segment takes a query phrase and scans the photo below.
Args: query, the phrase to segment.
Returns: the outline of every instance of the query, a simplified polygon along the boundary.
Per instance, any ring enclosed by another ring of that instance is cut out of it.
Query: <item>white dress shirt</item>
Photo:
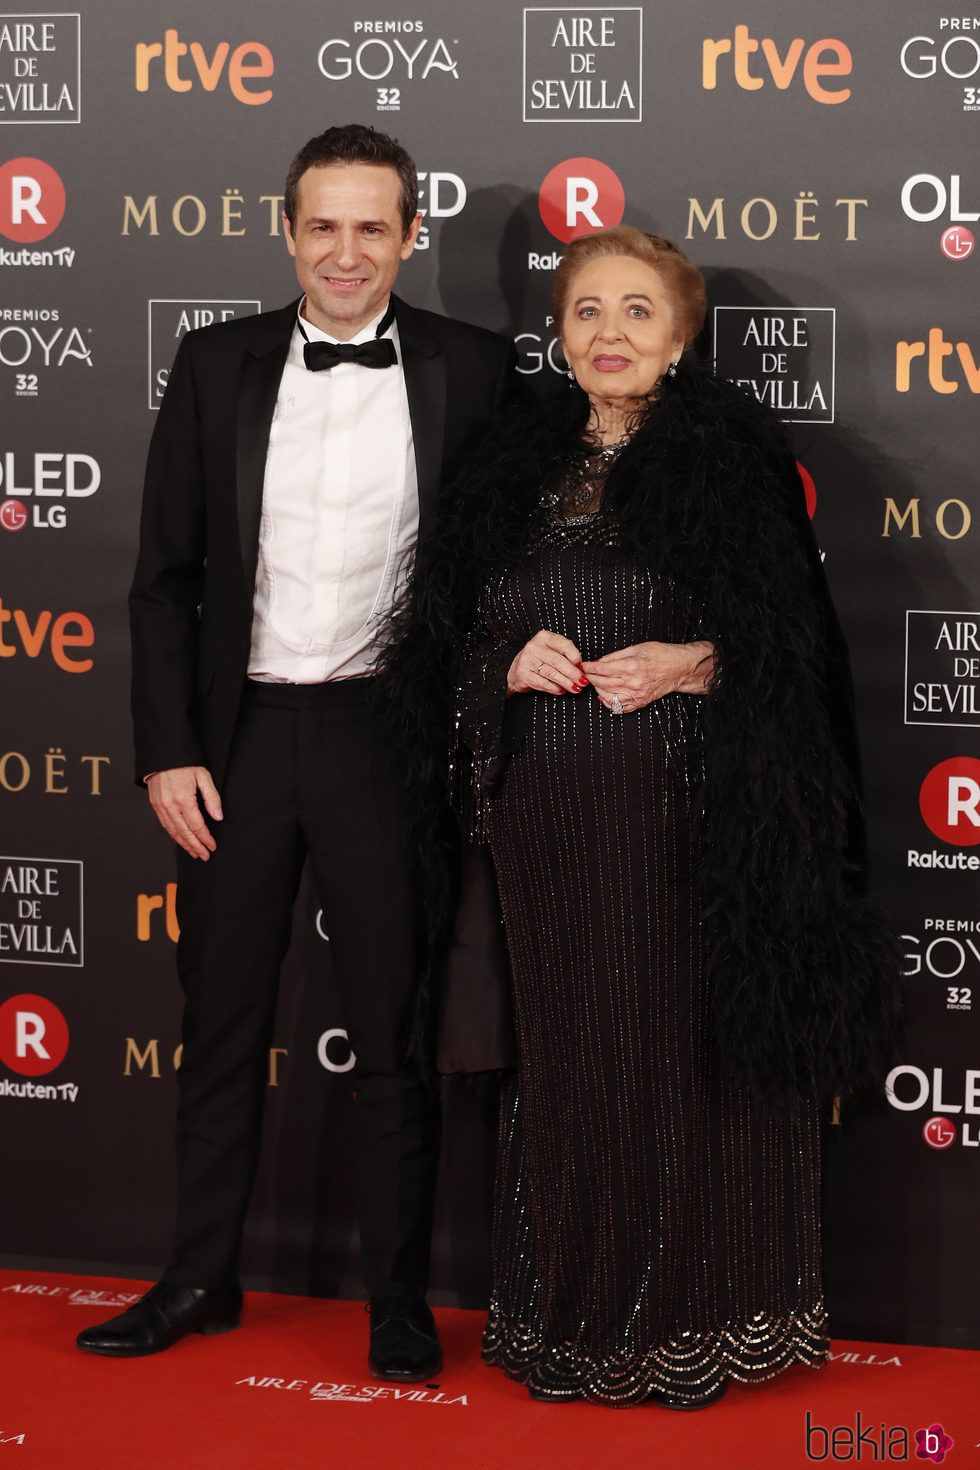
[[[315,373],[304,366],[304,330],[308,341],[337,341],[304,319],[294,329],[278,393],[266,459],[248,671],[249,678],[270,682],[315,683],[367,674],[374,656],[379,625],[392,607],[409,566],[418,531],[418,493],[413,438],[396,324],[383,334],[394,339],[398,365],[379,370],[348,362]],[[350,340],[358,344],[374,337],[382,312]]]

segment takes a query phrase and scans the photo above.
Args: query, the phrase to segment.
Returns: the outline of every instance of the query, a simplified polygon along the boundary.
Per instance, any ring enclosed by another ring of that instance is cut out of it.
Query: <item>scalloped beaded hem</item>
[[[829,1350],[826,1313],[821,1303],[813,1312],[772,1322],[760,1315],[741,1325],[710,1335],[685,1334],[681,1340],[636,1358],[619,1355],[594,1358],[581,1355],[570,1342],[557,1347],[545,1347],[527,1325],[508,1325],[493,1306],[483,1338],[482,1360],[538,1393],[559,1400],[581,1398],[601,1404],[625,1407],[641,1403],[661,1393],[689,1398],[693,1404],[709,1397],[729,1379],[747,1385],[767,1381],[798,1363],[817,1370],[825,1364]]]

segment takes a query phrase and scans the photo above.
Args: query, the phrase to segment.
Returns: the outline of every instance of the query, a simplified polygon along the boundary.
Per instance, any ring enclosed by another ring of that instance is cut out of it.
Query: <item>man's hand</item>
[[[577,693],[588,683],[581,670],[581,654],[571,640],[547,630],[541,630],[530,640],[513,660],[508,673],[507,694],[527,692],[533,690],[552,694]]]
[[[193,857],[206,861],[217,845],[204,820],[199,803],[199,795],[209,816],[216,821],[221,821],[223,816],[219,794],[207,768],[197,766],[175,768],[154,773],[146,781],[150,802],[161,824],[168,835]]]
[[[615,651],[597,660],[586,662],[583,667],[603,704],[611,708],[614,696],[618,696],[623,712],[636,710],[671,692],[703,694],[714,670],[714,646],[708,641],[699,641],[686,644],[648,642]]]

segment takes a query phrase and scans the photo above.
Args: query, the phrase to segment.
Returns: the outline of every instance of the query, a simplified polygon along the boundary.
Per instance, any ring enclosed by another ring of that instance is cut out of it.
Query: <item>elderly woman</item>
[[[619,227],[573,241],[556,273],[553,312],[568,367],[569,389],[506,422],[454,495],[437,538],[420,559],[413,626],[400,645],[405,680],[458,671],[460,741],[469,751],[477,837],[488,839],[499,886],[513,983],[519,1066],[503,1087],[491,1305],[483,1356],[541,1399],[699,1407],[719,1399],[731,1380],[755,1384],[799,1363],[819,1367],[829,1349],[819,1267],[820,1104],[875,1074],[893,1029],[892,948],[848,877],[847,851],[855,791],[841,749],[848,741],[847,659],[825,590],[797,472],[777,423],[752,399],[680,361],[705,319],[704,280],[669,241]]]

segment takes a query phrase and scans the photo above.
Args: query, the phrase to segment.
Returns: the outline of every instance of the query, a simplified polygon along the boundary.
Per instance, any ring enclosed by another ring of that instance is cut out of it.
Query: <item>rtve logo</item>
[[[0,658],[13,658],[23,651],[30,659],[37,659],[46,645],[51,656],[59,668],[69,673],[86,673],[93,667],[94,660],[87,656],[77,657],[70,650],[77,648],[89,648],[94,645],[95,635],[92,622],[85,614],[73,611],[59,614],[54,620],[51,610],[41,610],[32,625],[30,616],[25,610],[5,608],[0,598]],[[14,642],[7,642],[4,636],[7,624],[13,624]]]
[[[945,360],[952,357],[954,349],[967,387],[972,394],[980,394],[980,364],[969,343],[965,341],[949,342],[940,327],[933,327],[928,330],[926,341],[899,341],[896,345],[895,387],[898,392],[905,393],[910,391],[912,379],[912,363],[921,358],[929,386],[936,393],[950,395],[959,391],[960,383],[957,378],[947,377],[943,372]]]
[[[852,94],[847,86],[828,87],[824,85],[823,78],[849,76],[852,70],[852,53],[843,42],[830,38],[819,39],[808,46],[802,38],[792,39],[782,57],[773,38],[765,38],[760,41],[750,36],[748,25],[735,25],[733,38],[705,39],[702,48],[702,87],[712,91],[718,84],[719,58],[731,56],[731,70],[736,83],[742,90],[759,91],[770,79],[779,90],[787,91],[797,74],[802,56],[802,80],[806,91],[815,102],[827,105],[843,104]],[[761,50],[764,59],[759,65],[759,75],[750,71],[750,60]],[[728,62],[722,68],[727,77]]]
[[[565,244],[573,239],[620,223],[625,209],[625,194],[619,178],[607,165],[593,158],[577,157],[558,163],[545,177],[539,193],[539,211],[543,224],[553,236]]]
[[[69,1033],[66,1021],[59,1009],[45,998],[32,994],[21,994],[8,999],[0,1008],[0,1062],[10,1070],[27,1077],[46,1075],[60,1066],[68,1051]]]
[[[241,43],[232,50],[229,41],[220,41],[210,59],[199,42],[186,43],[180,40],[177,29],[166,29],[163,43],[137,43],[135,50],[135,88],[142,92],[149,91],[151,76],[158,77],[162,65],[164,83],[173,92],[187,92],[193,88],[195,76],[206,91],[214,92],[224,76],[232,95],[241,103],[252,106],[266,104],[273,96],[271,88],[256,88],[249,85],[252,79],[271,77],[274,71],[274,60],[269,48],[258,42]],[[190,62],[180,67],[189,52]]]
[[[43,161],[32,157],[20,157],[5,163],[0,169],[0,232],[9,239],[22,243],[33,243],[45,238],[55,230],[63,218],[66,202],[65,187],[56,171]]]
[[[969,757],[954,757],[941,762],[928,773],[920,789],[919,804],[922,817],[931,832],[946,843],[957,846],[973,846],[980,843],[980,760]]]

